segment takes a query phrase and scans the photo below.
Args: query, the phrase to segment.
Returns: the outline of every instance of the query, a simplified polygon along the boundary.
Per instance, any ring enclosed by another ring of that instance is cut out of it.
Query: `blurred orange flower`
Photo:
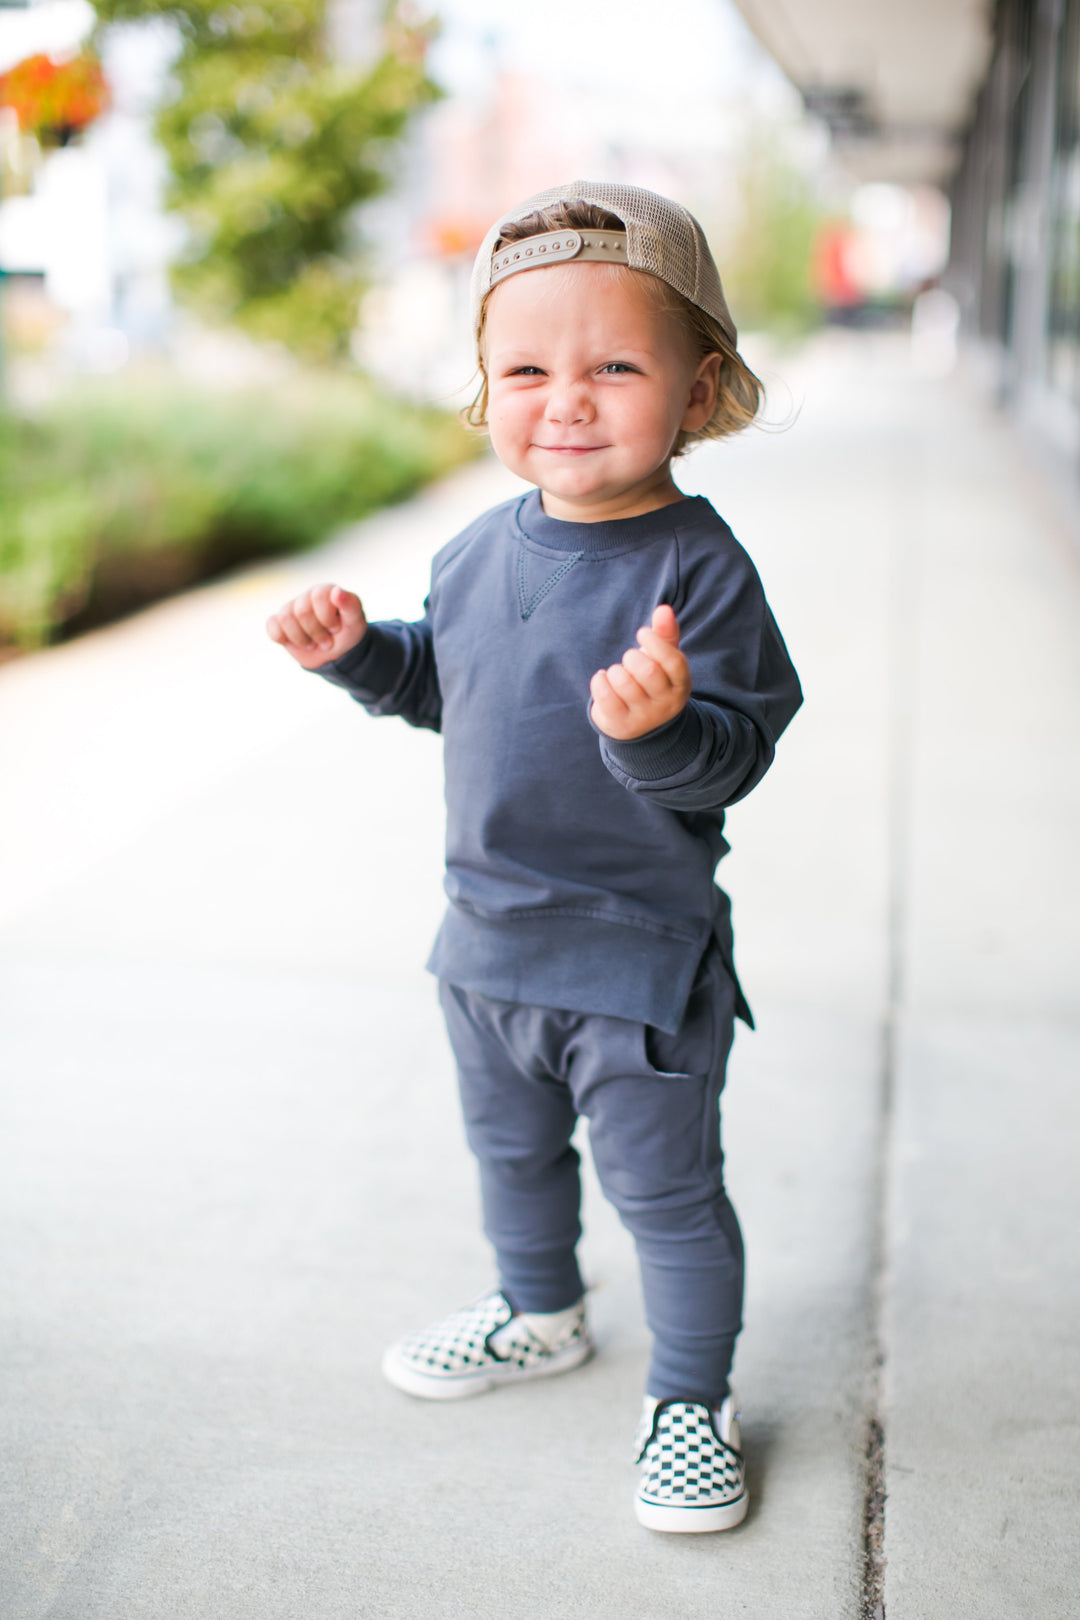
[[[85,51],[75,58],[58,62],[42,53],[28,57],[0,77],[0,105],[14,108],[22,133],[35,135],[44,146],[64,146],[109,107],[111,98],[99,60],[91,51]]]

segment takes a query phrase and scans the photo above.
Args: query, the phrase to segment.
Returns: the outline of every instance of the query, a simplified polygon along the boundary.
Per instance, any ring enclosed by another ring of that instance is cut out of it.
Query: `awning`
[[[803,95],[807,107],[830,124],[838,157],[858,179],[916,183],[943,183],[959,162],[961,138],[971,117],[975,96],[987,68],[993,40],[993,0],[783,0],[734,0],[755,35]]]

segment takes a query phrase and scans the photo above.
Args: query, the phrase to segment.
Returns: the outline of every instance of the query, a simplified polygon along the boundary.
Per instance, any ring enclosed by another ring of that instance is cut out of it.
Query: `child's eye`
[[[636,372],[636,368],[625,362],[611,362],[601,368],[601,374],[614,375],[630,374]]]
[[[508,374],[512,376],[536,376],[543,375],[541,368],[533,366],[520,366],[512,369]]]

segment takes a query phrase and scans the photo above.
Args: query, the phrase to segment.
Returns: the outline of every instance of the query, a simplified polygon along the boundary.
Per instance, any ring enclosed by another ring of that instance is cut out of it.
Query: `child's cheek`
[[[528,435],[521,423],[517,421],[513,412],[492,402],[488,411],[488,428],[491,444],[497,458],[512,470],[518,465],[527,447]]]

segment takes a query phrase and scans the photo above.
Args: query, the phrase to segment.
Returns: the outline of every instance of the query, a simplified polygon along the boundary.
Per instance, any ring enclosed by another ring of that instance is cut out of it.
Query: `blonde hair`
[[[730,436],[753,424],[765,402],[765,387],[745,363],[716,320],[659,278],[641,271],[629,271],[646,279],[659,310],[676,317],[698,362],[715,353],[721,356],[717,400],[711,417],[700,429],[678,433],[671,454],[679,457],[698,442]],[[563,229],[623,230],[623,222],[615,215],[596,204],[580,201],[559,201],[506,225],[493,250],[497,251],[508,243]],[[483,341],[489,292],[483,301],[477,333],[478,365],[481,381],[476,397],[460,414],[468,427],[481,431],[487,428],[488,382],[483,356]]]

